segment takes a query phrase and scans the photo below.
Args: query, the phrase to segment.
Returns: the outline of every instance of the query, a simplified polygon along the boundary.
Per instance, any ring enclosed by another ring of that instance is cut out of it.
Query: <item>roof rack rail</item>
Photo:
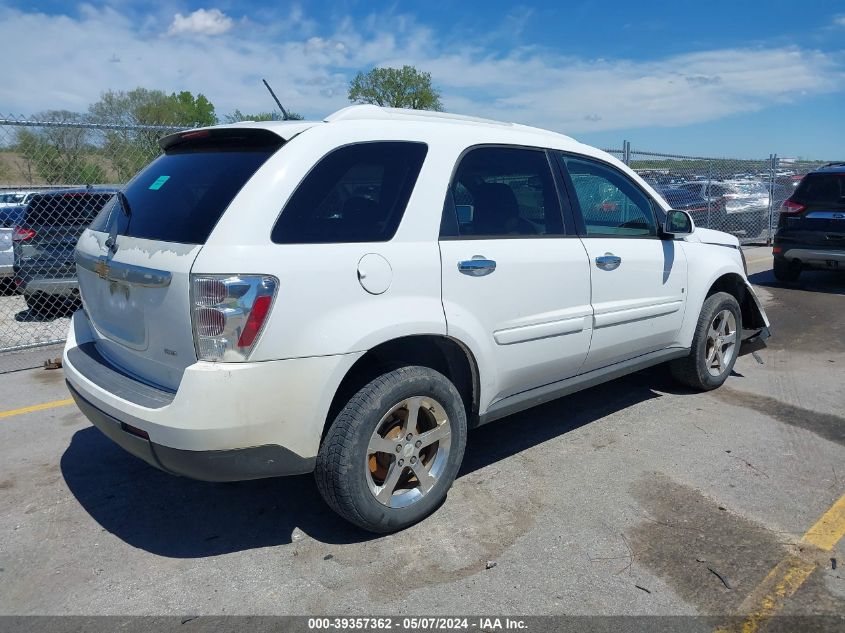
[[[369,104],[361,104],[346,107],[331,114],[324,119],[324,122],[373,120],[386,121],[411,121],[435,123],[464,123],[473,125],[505,128],[515,131],[545,135],[552,135],[575,142],[571,137],[552,131],[510,122],[500,121],[478,117],[444,112],[383,107]]]
[[[363,104],[349,106],[335,112],[323,119],[328,122],[347,120],[363,120],[367,119],[386,120],[450,121],[455,121],[513,127],[513,123],[499,121],[477,117],[436,111],[382,107],[369,104]]]
[[[824,167],[839,166],[845,166],[845,161],[832,161],[834,162],[829,162],[824,165],[822,166]]]

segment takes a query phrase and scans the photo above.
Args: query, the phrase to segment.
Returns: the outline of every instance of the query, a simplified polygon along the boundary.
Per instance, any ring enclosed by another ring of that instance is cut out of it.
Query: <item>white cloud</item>
[[[176,13],[168,31],[168,35],[196,34],[205,35],[220,35],[230,30],[233,25],[233,20],[217,8],[209,9],[199,9],[185,16],[180,13]]]
[[[841,15],[838,15],[834,16],[833,22],[834,26],[845,27],[845,14]]]
[[[80,12],[78,19],[0,8],[0,54],[17,61],[6,66],[0,89],[0,112],[28,113],[61,108],[83,111],[105,90],[144,87],[205,93],[221,115],[238,108],[244,112],[269,110],[273,104],[260,80],[266,76],[286,107],[312,117],[321,117],[346,105],[347,82],[357,71],[374,66],[411,64],[431,73],[448,110],[532,124],[571,134],[651,126],[683,126],[799,100],[805,96],[840,91],[845,85],[841,58],[802,47],[742,48],[705,51],[650,60],[585,59],[536,48],[494,49],[463,41],[455,45],[438,33],[406,16],[380,15],[357,21],[346,18],[319,29],[295,9],[282,19],[255,18],[243,21],[251,36],[244,39],[229,30],[234,20],[216,10],[194,12],[180,23],[181,33],[218,33],[218,37],[166,37],[153,24],[138,28],[137,22],[111,8]],[[225,23],[225,31],[201,30],[211,14],[210,24]],[[50,46],[30,46],[33,33]],[[116,52],[122,62],[110,62]]]

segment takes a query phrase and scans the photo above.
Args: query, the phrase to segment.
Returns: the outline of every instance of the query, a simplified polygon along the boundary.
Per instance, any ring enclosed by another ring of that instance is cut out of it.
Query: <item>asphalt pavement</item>
[[[471,431],[463,469],[444,505],[430,518],[398,535],[374,536],[348,526],[323,505],[310,476],[229,484],[195,482],[160,473],[111,444],[70,403],[61,370],[34,369],[0,375],[0,614],[497,614],[754,615],[772,590],[780,614],[845,614],[844,543],[830,542],[842,527],[836,504],[845,492],[845,317],[845,274],[806,273],[797,284],[781,285],[772,279],[770,249],[747,249],[749,269],[772,321],[772,339],[758,361],[744,355],[724,387],[711,393],[694,393],[674,385],[664,368],[653,368]],[[778,568],[790,578],[789,591],[778,590]]]

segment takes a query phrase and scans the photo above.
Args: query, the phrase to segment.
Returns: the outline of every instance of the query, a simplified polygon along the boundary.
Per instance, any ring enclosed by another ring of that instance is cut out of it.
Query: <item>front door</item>
[[[566,173],[575,215],[590,262],[594,327],[591,345],[582,372],[590,371],[674,345],[683,320],[686,294],[687,266],[683,250],[670,239],[661,239],[651,199],[621,170],[596,160],[562,154],[558,157]]]

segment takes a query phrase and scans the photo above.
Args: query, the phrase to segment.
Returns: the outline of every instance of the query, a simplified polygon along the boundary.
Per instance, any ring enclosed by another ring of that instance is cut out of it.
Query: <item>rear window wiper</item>
[[[117,195],[122,209],[127,218],[131,218],[131,206],[124,192],[118,190]]]

